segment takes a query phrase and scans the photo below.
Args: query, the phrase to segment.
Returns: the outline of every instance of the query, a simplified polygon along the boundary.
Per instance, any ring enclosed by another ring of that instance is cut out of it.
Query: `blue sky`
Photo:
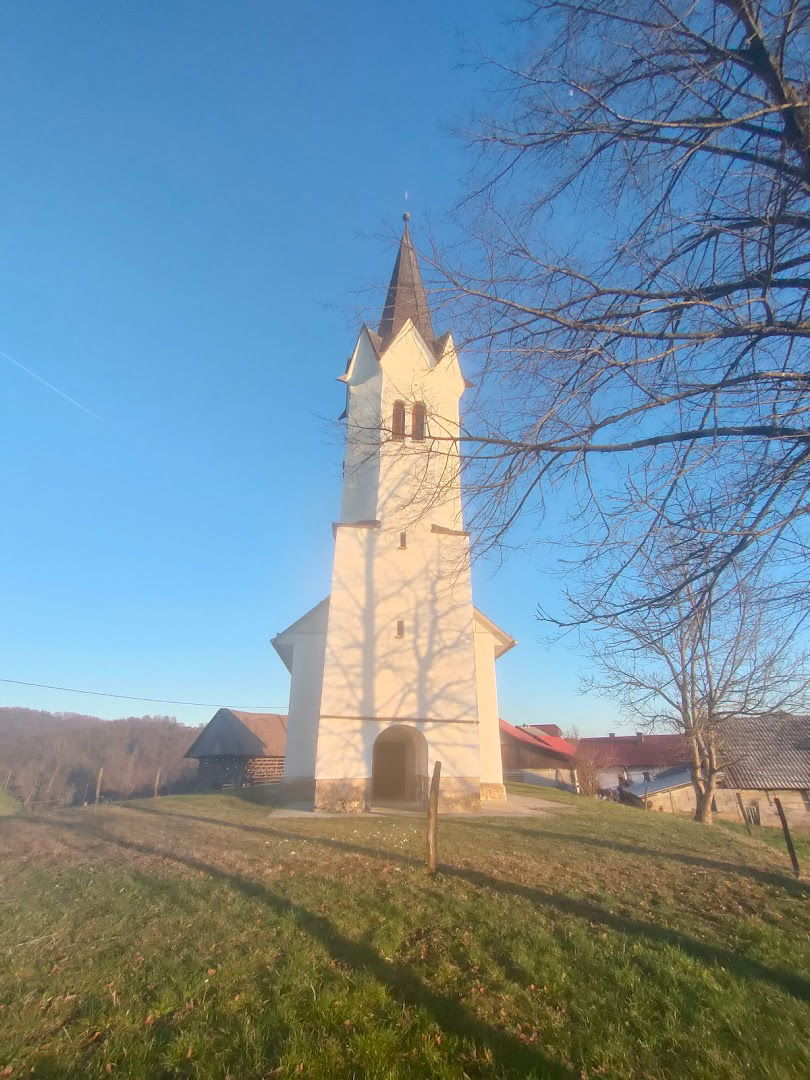
[[[0,352],[0,500],[0,677],[152,697],[259,706],[286,705],[289,680],[268,639],[328,592],[333,521],[340,505],[340,449],[331,423],[343,406],[339,375],[363,314],[381,305],[407,188],[416,240],[428,224],[440,238],[470,158],[449,131],[485,102],[485,74],[458,63],[463,39],[508,47],[515,5],[453,0],[437,4],[214,2],[10,2],[0,8],[0,140]],[[595,732],[617,724],[610,705],[576,692],[581,660],[565,647],[541,645],[534,603],[549,596],[544,555],[516,555],[495,575],[487,564],[476,567],[476,601],[522,643],[498,665],[502,714],[516,723],[554,721]],[[0,684],[0,703],[117,716],[152,711],[202,723],[213,710],[104,699]],[[10,356],[102,419],[96,419],[23,371]]]

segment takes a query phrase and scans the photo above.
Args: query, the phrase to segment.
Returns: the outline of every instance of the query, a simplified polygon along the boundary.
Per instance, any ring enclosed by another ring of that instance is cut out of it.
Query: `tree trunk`
[[[698,797],[694,820],[701,823],[708,824],[712,824],[713,820],[711,805],[712,801],[713,792],[707,792],[701,791]]]
[[[712,804],[717,785],[717,767],[713,733],[710,727],[707,732],[693,727],[689,734],[689,738],[693,761],[692,780],[696,797],[695,821],[706,824],[713,824]]]
[[[712,805],[717,785],[716,777],[714,769],[708,769],[708,778],[699,783],[696,787],[698,793],[694,820],[709,825],[713,823],[713,816]]]

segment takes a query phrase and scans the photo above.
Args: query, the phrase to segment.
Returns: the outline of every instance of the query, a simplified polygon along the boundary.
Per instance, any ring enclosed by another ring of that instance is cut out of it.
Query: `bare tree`
[[[809,682],[807,654],[796,651],[790,620],[780,619],[755,582],[741,574],[727,574],[712,590],[702,590],[698,600],[688,579],[677,588],[670,570],[663,570],[651,559],[647,566],[647,593],[673,592],[672,611],[653,606],[644,610],[629,602],[622,617],[606,611],[601,620],[603,633],[592,636],[591,648],[601,674],[591,682],[653,728],[665,726],[684,735],[689,748],[696,799],[696,821],[710,822],[712,800],[724,766],[723,725],[734,718],[768,715],[778,711],[801,709],[806,705]]]
[[[566,737],[576,749],[574,768],[576,779],[576,787],[579,794],[588,797],[595,797],[600,793],[599,772],[596,756],[581,743],[579,730],[575,727],[566,733]]]
[[[596,570],[580,619],[659,603],[669,613],[674,588],[698,610],[721,576],[744,553],[762,566],[779,564],[780,603],[806,605],[807,531],[810,454],[808,341],[810,337],[810,6],[797,0],[537,0],[521,24],[529,44],[525,61],[500,66],[507,91],[501,113],[470,136],[480,152],[477,187],[466,204],[470,244],[452,257],[436,255],[437,291],[467,331],[467,352],[479,350],[479,398],[464,433],[473,495],[468,522],[485,548],[508,540],[512,527],[531,510],[541,513],[565,484],[585,562]],[[663,533],[690,551],[673,583],[651,598],[619,587],[627,573],[643,575],[645,554]]]

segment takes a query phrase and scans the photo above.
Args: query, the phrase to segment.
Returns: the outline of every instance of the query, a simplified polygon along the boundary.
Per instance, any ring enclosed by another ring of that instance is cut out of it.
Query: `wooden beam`
[[[429,790],[427,824],[427,858],[428,870],[430,874],[435,874],[437,870],[437,826],[439,791],[441,770],[441,762],[436,760]]]
[[[800,868],[798,858],[793,843],[787,819],[782,807],[781,800],[775,796],[773,800],[780,818],[788,850],[796,877],[800,877]]]

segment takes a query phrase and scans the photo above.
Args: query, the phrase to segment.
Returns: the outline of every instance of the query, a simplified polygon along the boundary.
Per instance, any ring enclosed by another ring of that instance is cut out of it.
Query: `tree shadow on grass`
[[[616,914],[588,900],[572,898],[563,894],[494,878],[487,874],[468,869],[442,866],[442,872],[482,888],[491,889],[506,895],[525,899],[541,907],[586,920],[591,923],[626,935],[634,940],[643,939],[656,944],[670,946],[704,963],[722,967],[738,977],[771,983],[800,1000],[810,1001],[810,980],[788,970],[771,968],[757,961],[721,947],[706,944],[676,930]]]
[[[806,899],[810,896],[810,890],[807,885],[797,880],[789,874],[786,867],[784,872],[765,870],[737,863],[658,848],[652,848],[620,841],[605,840],[572,832],[561,832],[544,829],[540,832],[533,832],[517,826],[512,832],[516,835],[522,835],[536,840],[540,838],[576,844],[646,858],[658,858],[687,865],[714,870],[751,878],[762,884],[777,886],[797,898]],[[769,848],[769,852],[773,853],[775,849]]]
[[[460,1002],[433,989],[413,972],[409,965],[386,959],[370,944],[346,937],[326,918],[252,880],[224,870],[200,859],[114,835],[95,822],[68,822],[61,820],[56,827],[75,831],[145,856],[169,860],[219,881],[245,896],[261,903],[276,915],[293,917],[302,930],[320,943],[334,960],[355,970],[371,975],[396,999],[412,1007],[424,1009],[449,1034],[469,1038],[492,1051],[496,1064],[507,1074],[539,1080],[572,1080],[580,1074],[520,1041],[517,1037],[480,1019]],[[33,823],[54,827],[55,822],[44,819],[31,819]]]
[[[751,878],[761,884],[779,887],[795,898],[806,899],[810,896],[810,888],[790,875],[786,868],[784,872],[763,870],[740,863],[736,863],[657,848],[655,849],[619,841],[610,841],[581,835],[575,832],[558,832],[542,827],[535,831],[518,826],[507,827],[477,820],[475,824],[484,829],[496,829],[500,834],[507,830],[510,836],[520,835],[533,840],[548,839],[594,847],[629,855],[656,858]],[[237,830],[253,834],[291,839],[305,838],[311,842],[368,855],[374,855],[417,864],[422,861],[397,854],[384,847],[372,848],[340,840],[302,833],[285,832],[273,825],[259,826],[203,816],[171,812],[140,805],[128,805],[128,809],[162,818],[174,817]]]
[[[801,1000],[810,1001],[810,980],[790,970],[773,968],[737,952],[707,944],[674,929],[617,914],[589,900],[570,897],[566,894],[512,881],[469,868],[441,864],[440,869],[444,875],[504,896],[522,899],[546,911],[554,911],[592,923],[625,935],[635,941],[643,938],[651,944],[673,947],[703,963],[718,966],[741,978],[768,983]],[[351,854],[358,854],[412,867],[422,866],[422,860],[411,856],[341,840],[251,826],[247,828],[283,839],[302,840]],[[140,849],[135,842],[120,839],[93,822],[69,824],[62,820],[48,824],[85,831],[109,842]],[[229,876],[221,870],[171,852],[143,848],[145,854],[156,854],[222,877]],[[201,818],[204,822],[242,828],[233,823]],[[252,889],[253,883],[234,877]]]

